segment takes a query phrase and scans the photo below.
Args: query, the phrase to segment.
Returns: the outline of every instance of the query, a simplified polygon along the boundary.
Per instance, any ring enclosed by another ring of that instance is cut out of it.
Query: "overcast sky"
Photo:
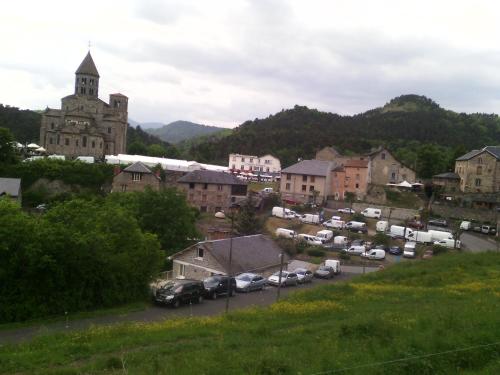
[[[500,1],[475,1],[330,0],[226,0],[157,0],[83,1],[3,1],[0,16],[1,49],[0,60],[0,103],[31,109],[60,106],[60,98],[73,92],[74,72],[87,52],[89,39],[93,57],[100,74],[100,97],[106,101],[109,93],[120,92],[129,97],[129,117],[140,122],[168,122],[180,119],[207,124],[232,127],[248,119],[261,118],[297,104],[343,114],[353,114],[383,105],[393,97],[410,93],[426,95],[445,108],[466,112],[500,112]]]

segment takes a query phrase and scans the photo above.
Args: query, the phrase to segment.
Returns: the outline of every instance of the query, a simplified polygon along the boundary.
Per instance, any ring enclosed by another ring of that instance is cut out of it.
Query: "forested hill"
[[[280,158],[284,167],[293,163],[299,158],[313,158],[316,151],[323,147],[333,145],[346,153],[368,152],[372,148],[383,144],[410,166],[415,166],[422,177],[429,177],[433,174],[450,169],[456,156],[471,149],[500,143],[500,120],[497,115],[458,113],[443,109],[433,101],[422,96],[406,95],[394,99],[381,108],[377,108],[355,116],[342,116],[300,106],[274,114],[267,118],[248,121],[233,130],[232,134],[223,138],[210,140],[193,146],[189,151],[192,158],[201,162],[226,163],[228,154],[232,152],[257,155],[270,153]]]
[[[16,141],[23,143],[28,143],[32,142],[39,143],[39,139],[41,118],[41,111],[21,110],[19,108],[7,106],[0,104],[0,127],[8,128],[12,133]],[[140,128],[140,126],[134,127],[129,126],[127,134],[127,146],[134,145],[132,151],[134,151],[134,147],[140,150],[144,149],[148,146],[155,145],[159,145],[163,148],[169,149],[169,144],[155,136],[147,133]]]
[[[187,121],[176,121],[158,128],[146,128],[145,131],[158,137],[166,142],[175,143],[201,136],[203,136],[219,132],[225,130],[223,128],[198,124]]]

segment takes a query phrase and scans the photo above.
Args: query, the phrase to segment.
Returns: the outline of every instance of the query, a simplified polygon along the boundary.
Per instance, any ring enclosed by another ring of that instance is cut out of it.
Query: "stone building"
[[[344,165],[337,167],[333,170],[332,183],[332,194],[336,200],[343,200],[345,197],[345,193],[349,192],[355,194],[357,200],[363,200],[367,193],[370,163],[366,160],[347,160]]]
[[[127,167],[122,171],[120,171],[114,176],[112,186],[112,192],[124,192],[137,191],[142,192],[148,187],[155,191],[159,191],[161,186],[161,181],[159,177],[150,170],[147,166],[140,162],[137,162]]]
[[[332,186],[331,182],[332,170],[337,166],[333,162],[318,160],[304,160],[282,170],[281,176],[280,187],[281,194],[283,199],[291,203],[308,203],[316,200],[316,203],[323,203],[331,193]]]
[[[406,181],[412,183],[416,181],[416,172],[398,160],[385,148],[379,148],[379,149],[369,154],[370,172],[369,182],[372,184],[381,185],[385,185],[389,183],[396,184]]]
[[[432,181],[433,185],[441,187],[441,193],[455,193],[459,192],[460,188],[460,177],[458,174],[451,172],[447,172],[432,176]]]
[[[229,255],[230,239],[220,239],[222,240],[203,241],[189,247],[173,255],[169,259],[173,260],[173,277],[201,280],[216,274],[227,275],[229,272]],[[246,272],[255,272],[267,277],[280,269],[280,255],[284,252],[273,240],[268,237],[261,234],[246,236],[232,238],[232,249],[231,272],[234,275]],[[288,256],[284,253],[284,269],[287,269]]]
[[[496,193],[500,192],[500,146],[487,146],[479,150],[474,150],[456,159],[455,166],[455,173],[459,175],[460,179],[460,191],[467,193]]]
[[[103,159],[105,154],[112,154],[125,153],[126,147],[128,98],[121,94],[110,94],[108,104],[99,98],[99,74],[89,51],[75,73],[74,93],[61,99],[61,109],[55,109],[47,108],[42,115],[40,134],[40,144],[46,149],[48,154],[57,154],[72,158],[79,156],[92,156],[98,159]]]
[[[202,212],[216,212],[226,210],[233,204],[237,204],[247,198],[247,183],[228,173],[208,170],[195,170],[178,179],[177,183],[179,188],[185,192],[188,203],[197,208]]]

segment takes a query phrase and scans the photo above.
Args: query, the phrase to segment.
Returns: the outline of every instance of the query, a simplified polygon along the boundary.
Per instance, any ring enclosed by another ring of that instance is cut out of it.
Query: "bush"
[[[434,256],[442,253],[446,253],[448,250],[448,248],[443,246],[437,245],[433,245],[432,248]]]
[[[339,257],[341,260],[345,260],[347,261],[351,259],[350,255],[349,254],[345,252],[341,252],[339,256]]]
[[[298,213],[302,213],[306,212],[306,210],[305,206],[301,205],[295,205],[291,207],[291,210],[296,212]]]
[[[296,252],[300,254],[304,253],[307,250],[308,246],[306,242],[304,241],[298,241],[298,243],[296,245]]]
[[[291,239],[281,237],[277,237],[276,241],[279,247],[281,247],[288,255],[293,256],[297,253],[297,249],[294,241]]]
[[[351,220],[354,221],[362,222],[366,222],[366,218],[360,213],[355,213],[354,215],[353,213]]]
[[[387,235],[383,233],[377,233],[373,238],[375,244],[380,245],[389,246],[390,244],[390,237]]]
[[[309,256],[317,257],[321,257],[325,256],[325,251],[321,248],[316,246],[310,248],[306,251]]]

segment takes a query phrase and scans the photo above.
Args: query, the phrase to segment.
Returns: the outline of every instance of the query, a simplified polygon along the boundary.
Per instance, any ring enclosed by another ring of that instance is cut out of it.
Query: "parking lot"
[[[95,325],[111,325],[121,323],[146,322],[154,322],[181,317],[214,316],[225,312],[225,297],[221,297],[215,300],[206,300],[200,304],[181,305],[178,309],[152,305],[144,310],[125,314],[102,316],[93,318],[69,321],[67,325],[65,321],[44,325],[40,325],[16,329],[0,331],[0,345],[25,341],[39,335],[60,332],[66,332],[85,329]],[[246,293],[238,293],[230,299],[230,312],[254,306],[268,306],[276,301],[277,287],[267,286],[261,291]],[[342,273],[330,280],[314,279],[311,283],[301,284],[295,287],[289,287],[281,288],[281,296],[284,297],[291,292],[308,289],[320,285],[330,284],[351,279],[355,276],[363,273],[362,267],[346,266]],[[376,270],[367,267],[364,272],[372,272]]]

